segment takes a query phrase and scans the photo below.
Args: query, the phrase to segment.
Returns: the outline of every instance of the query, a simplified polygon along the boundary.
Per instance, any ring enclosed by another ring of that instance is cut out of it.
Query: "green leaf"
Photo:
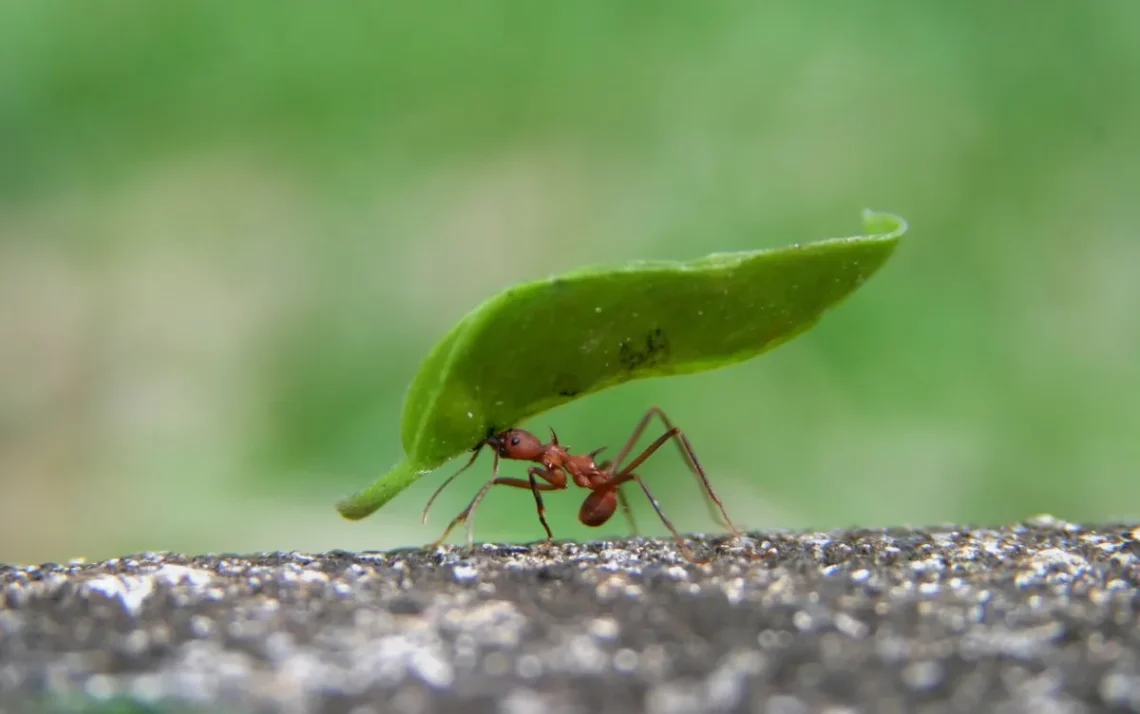
[[[865,211],[863,218],[869,235],[820,241],[778,249],[714,254],[688,262],[641,261],[618,267],[586,269],[514,286],[484,302],[462,319],[427,356],[406,395],[402,420],[403,460],[370,487],[339,502],[338,509],[345,518],[360,519],[375,511],[418,478],[473,448],[491,432],[516,426],[526,419],[567,402],[631,380],[712,370],[750,359],[804,332],[875,273],[892,254],[908,226],[901,217]]]

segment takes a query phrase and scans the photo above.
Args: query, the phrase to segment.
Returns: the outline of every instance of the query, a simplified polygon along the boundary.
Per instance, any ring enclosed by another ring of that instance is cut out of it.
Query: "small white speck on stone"
[[[910,650],[910,646],[906,639],[898,636],[887,636],[876,639],[875,644],[876,653],[880,659],[887,663],[898,663],[904,661],[907,657]]]
[[[762,671],[766,663],[766,658],[762,653],[750,650],[732,652],[725,656],[706,681],[707,696],[713,709],[719,711],[730,711],[738,707],[743,696],[745,683],[749,677],[754,677]]]
[[[84,690],[87,695],[95,699],[103,700],[108,699],[116,694],[116,685],[114,680],[109,676],[101,674],[97,674],[90,677],[84,685]]]
[[[944,570],[944,564],[939,558],[929,558],[924,560],[914,561],[910,564],[910,569],[916,573],[935,572],[940,572]]]
[[[280,661],[285,659],[294,652],[293,637],[288,631],[276,631],[267,636],[264,643],[264,647],[267,657],[272,660]]]
[[[87,582],[86,587],[88,591],[98,593],[109,599],[118,600],[129,615],[136,616],[141,612],[144,603],[154,591],[154,581],[152,577],[103,575]]]
[[[520,657],[516,664],[516,671],[519,676],[524,679],[535,679],[542,675],[543,667],[541,660],[536,656],[532,654],[527,654]]]
[[[847,613],[841,612],[835,615],[834,622],[836,629],[841,633],[852,639],[859,639],[866,636],[869,631],[869,627],[864,623]]]
[[[619,633],[620,628],[616,620],[608,618],[597,618],[591,621],[588,627],[589,633],[596,639],[604,641],[610,641],[616,638]]]
[[[1140,682],[1137,677],[1118,672],[1106,674],[1101,680],[1098,688],[1101,699],[1106,703],[1112,706],[1123,707],[1130,707],[1140,700]]]
[[[460,582],[470,582],[476,580],[479,576],[478,569],[469,565],[457,565],[452,570],[452,576],[455,581]]]
[[[570,638],[566,646],[566,652],[564,656],[565,664],[570,671],[586,674],[596,674],[602,672],[608,664],[609,659],[606,653],[596,645],[592,638],[586,635],[578,635]]]
[[[327,583],[329,579],[327,574],[320,570],[306,569],[301,572],[300,577],[301,582],[308,583]]]
[[[741,675],[729,668],[722,667],[715,670],[706,681],[706,691],[709,703],[714,710],[721,711],[729,711],[738,705],[742,695]]]
[[[185,583],[194,588],[204,587],[212,581],[213,575],[208,571],[175,564],[164,564],[153,574],[156,580],[163,585],[172,586]]]
[[[454,672],[451,666],[446,660],[427,650],[419,649],[412,653],[409,664],[411,670],[424,682],[437,689],[445,688],[451,685],[454,680]]]
[[[722,584],[722,589],[729,603],[734,604],[738,604],[744,600],[746,591],[744,578],[739,577],[727,581]]]
[[[137,629],[132,631],[124,638],[123,645],[125,651],[134,656],[138,656],[144,653],[149,645],[149,636],[146,630],[142,629]]]
[[[628,648],[622,648],[615,653],[613,659],[613,663],[616,670],[623,673],[631,673],[637,670],[639,662],[639,656],[637,652]]]
[[[805,632],[810,631],[813,626],[813,619],[810,614],[804,611],[797,611],[793,616],[793,623],[800,631]]]
[[[190,618],[189,624],[189,628],[193,636],[199,638],[207,638],[213,630],[213,624],[210,619],[203,615],[195,615]]]
[[[943,680],[943,668],[938,662],[929,661],[911,663],[902,670],[902,678],[907,685],[917,691],[925,691],[935,687]]]
[[[356,559],[368,562],[384,563],[387,559],[386,555],[382,553],[364,552],[360,552],[355,555]],[[389,566],[392,570],[405,570],[406,566],[402,561],[398,561]],[[354,569],[359,568],[359,572],[364,572],[364,568],[355,562],[350,568]]]
[[[683,581],[688,580],[689,576],[688,572],[684,567],[678,566],[670,566],[665,572],[670,578],[676,581]]]

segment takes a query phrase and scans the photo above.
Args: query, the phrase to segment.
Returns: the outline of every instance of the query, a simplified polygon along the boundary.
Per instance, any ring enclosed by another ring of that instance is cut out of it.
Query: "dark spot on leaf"
[[[653,361],[660,361],[668,357],[671,351],[671,346],[667,334],[660,328],[656,328],[646,336],[646,348],[649,359]]]
[[[667,335],[664,330],[658,327],[647,333],[639,345],[636,341],[629,339],[625,340],[620,344],[618,358],[623,367],[631,371],[635,370],[644,366],[660,363],[667,360],[671,352],[671,346]]]

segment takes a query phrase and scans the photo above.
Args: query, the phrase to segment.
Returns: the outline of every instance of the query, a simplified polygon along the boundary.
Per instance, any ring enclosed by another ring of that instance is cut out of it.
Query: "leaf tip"
[[[342,517],[348,520],[360,520],[370,515],[384,505],[425,472],[412,467],[407,461],[401,461],[367,488],[344,498],[336,503],[336,508]]]
[[[865,228],[870,234],[887,239],[899,239],[909,230],[908,222],[901,216],[865,207],[862,212],[862,218]]]

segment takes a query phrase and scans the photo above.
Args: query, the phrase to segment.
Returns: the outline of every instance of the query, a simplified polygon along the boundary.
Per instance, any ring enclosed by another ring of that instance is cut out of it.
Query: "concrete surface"
[[[273,554],[201,556],[147,554],[88,564],[0,566],[0,710],[32,711],[33,696],[52,711],[159,711],[125,703],[198,706],[211,712],[239,711],[591,713],[645,711],[663,714],[746,711],[776,714],[903,712],[1081,713],[1140,710],[1139,528],[1132,525],[1083,527],[1044,518],[999,529],[850,530],[827,533],[752,534],[748,539],[693,538],[694,549],[712,559],[707,567],[687,564],[668,539],[544,545],[379,553]]]

